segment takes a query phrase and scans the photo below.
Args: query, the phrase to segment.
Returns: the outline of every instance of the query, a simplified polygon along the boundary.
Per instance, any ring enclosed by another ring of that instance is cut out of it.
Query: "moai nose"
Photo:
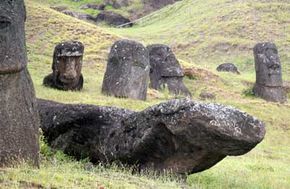
[[[69,61],[69,63],[66,67],[65,74],[64,72],[64,77],[67,79],[73,79],[77,77],[77,74],[75,68],[75,60],[71,59],[67,61]]]

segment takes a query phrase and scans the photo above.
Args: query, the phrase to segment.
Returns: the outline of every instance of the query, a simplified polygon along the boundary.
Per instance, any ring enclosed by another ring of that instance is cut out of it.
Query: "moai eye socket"
[[[9,20],[5,19],[4,19],[0,17],[0,30],[2,30],[9,27],[11,24],[11,22]]]
[[[14,5],[14,0],[7,0],[7,3],[12,6]]]

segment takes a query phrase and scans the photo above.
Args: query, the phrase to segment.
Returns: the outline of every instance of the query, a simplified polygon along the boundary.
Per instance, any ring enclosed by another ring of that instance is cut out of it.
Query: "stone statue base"
[[[287,101],[286,92],[285,92],[283,87],[273,87],[265,86],[257,84],[254,87],[253,91],[255,95],[262,98],[266,100],[266,101],[279,102],[283,103]]]

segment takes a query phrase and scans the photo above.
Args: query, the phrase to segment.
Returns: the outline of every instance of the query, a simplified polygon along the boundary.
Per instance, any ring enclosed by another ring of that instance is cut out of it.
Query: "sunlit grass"
[[[111,45],[122,36],[141,41],[145,45],[153,43],[165,43],[171,45],[184,67],[197,67],[206,70],[207,78],[199,78],[192,80],[185,78],[184,82],[193,94],[193,100],[199,100],[199,95],[202,90],[217,94],[217,100],[207,101],[220,103],[236,107],[257,117],[265,122],[267,129],[267,133],[264,141],[248,154],[240,157],[228,157],[214,167],[207,171],[189,176],[187,182],[190,188],[267,188],[288,189],[290,184],[290,103],[282,104],[270,103],[251,95],[250,91],[255,81],[254,62],[251,48],[256,42],[269,40],[277,43],[280,52],[283,71],[283,77],[285,81],[290,81],[290,29],[289,25],[290,5],[285,1],[233,1],[221,0],[203,1],[199,0],[193,1],[185,0],[163,9],[133,28],[123,29],[101,28],[53,11],[44,4],[36,3],[36,0],[27,0],[28,18],[26,28],[29,63],[29,70],[33,79],[37,97],[68,103],[82,103],[142,110],[154,104],[173,98],[165,92],[159,92],[156,96],[155,91],[150,90],[148,100],[141,101],[108,97],[101,94],[101,88],[108,52]],[[57,156],[55,161],[44,159],[39,170],[28,167],[18,167],[6,170],[0,170],[0,188],[21,188],[21,181],[28,183],[36,183],[46,187],[67,188],[96,188],[102,186],[106,188],[182,188],[183,184],[170,178],[148,177],[148,175],[134,175],[127,169],[112,167],[97,166],[89,171],[84,168],[86,162],[78,162],[71,160],[60,161],[61,157]],[[42,85],[43,78],[51,72],[52,55],[54,46],[59,42],[70,39],[81,40],[85,45],[85,51],[83,73],[85,79],[84,90],[80,92],[64,92],[47,88]],[[227,62],[231,62],[236,64],[242,74],[220,73],[215,70],[218,65]],[[80,3],[72,3],[68,0],[54,0],[55,4],[59,3],[64,5],[68,4],[77,10]]]

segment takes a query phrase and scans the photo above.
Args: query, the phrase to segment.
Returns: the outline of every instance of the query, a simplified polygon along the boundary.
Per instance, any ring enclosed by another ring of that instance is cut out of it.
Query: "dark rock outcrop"
[[[234,64],[230,63],[225,63],[223,64],[222,64],[217,67],[217,71],[222,72],[231,72],[236,74],[240,74],[240,71],[239,73],[238,69]]]
[[[190,92],[189,91],[186,87],[183,82],[184,72],[175,56],[172,51],[168,46],[156,44],[157,45],[151,45],[147,47],[148,51],[149,51],[150,63],[151,68],[150,71],[150,87],[157,90],[163,89],[167,87],[170,93],[177,95],[181,94],[187,96],[191,96]]]
[[[245,154],[261,142],[265,134],[265,128],[263,123],[255,118],[245,113],[235,109],[216,104],[203,104],[184,99],[185,100],[174,100],[154,106],[140,112],[133,112],[128,110],[109,107],[101,107],[89,105],[67,105],[45,100],[38,100],[39,109],[41,117],[42,127],[45,136],[52,147],[63,150],[67,154],[80,158],[89,157],[92,162],[104,162],[108,163],[115,162],[119,162],[130,165],[134,165],[142,169],[152,168],[158,171],[170,170],[176,173],[193,173],[205,170],[213,166],[227,156],[235,156]]]
[[[69,10],[64,10],[60,12],[62,12],[62,13],[73,17],[81,20],[90,21],[94,22],[95,20],[95,18],[91,15],[83,13],[76,12]]]
[[[181,1],[179,0],[142,0],[143,3],[145,7],[149,7],[154,10],[157,10],[162,8],[168,5],[173,4],[178,1]]]
[[[109,5],[116,9],[118,9],[122,7],[128,6],[131,2],[133,0],[106,0],[103,2],[107,5]]]
[[[120,26],[124,25],[124,27],[132,27],[133,25],[129,19],[124,17],[125,16],[120,15],[120,14],[109,11],[104,11],[100,13],[99,13],[95,19],[93,20],[97,23],[101,23],[103,22],[111,26],[117,26],[122,27]]]
[[[27,57],[26,52],[24,24],[26,16],[25,8],[23,0],[12,1],[4,0],[0,1],[0,166],[15,166],[15,164],[23,162],[23,160],[33,165],[38,166],[39,162],[38,130],[40,125],[38,113],[36,108],[36,104],[34,90],[31,78],[26,67],[27,63]]]
[[[61,12],[68,9],[68,7],[66,6],[51,6],[50,8],[59,12]]]
[[[276,45],[272,43],[258,43],[254,48],[255,65],[256,73],[256,82],[253,91],[255,95],[260,97],[268,101],[279,102],[283,103],[287,100],[285,90],[284,92],[282,77],[282,71],[281,66],[280,59],[278,55],[278,51]]]
[[[149,57],[147,49],[141,44],[137,42],[129,40],[120,40],[113,44],[109,55],[107,67],[103,82],[102,91],[104,94],[124,98],[130,98],[135,99],[146,100],[147,92],[147,85],[149,78],[149,72],[150,68],[149,61]]]
[[[211,100],[215,100],[216,99],[216,95],[212,93],[206,91],[202,91],[199,96],[201,100],[208,100],[206,99]]]
[[[105,4],[85,4],[81,6],[80,9],[89,9],[100,10],[104,10],[106,6]]]
[[[67,41],[69,42],[64,42],[57,45],[54,50],[52,67],[53,73],[49,75],[44,78],[43,83],[45,86],[62,90],[81,90],[83,87],[83,77],[81,73],[82,67],[82,62],[84,50],[84,46],[81,42],[75,41]]]

